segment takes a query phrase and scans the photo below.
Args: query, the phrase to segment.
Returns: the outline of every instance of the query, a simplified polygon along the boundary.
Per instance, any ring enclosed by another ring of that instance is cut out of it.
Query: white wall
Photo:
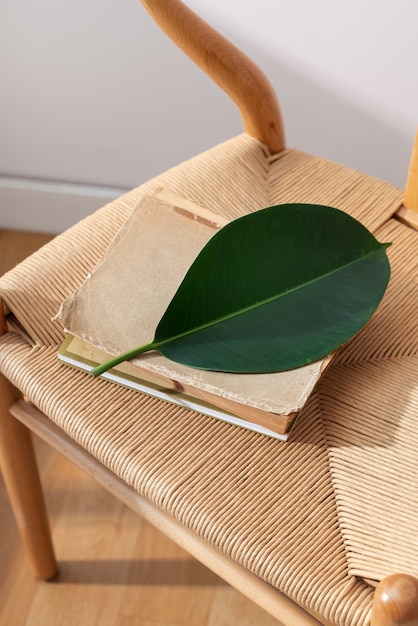
[[[158,30],[137,0],[36,0],[3,0],[0,28],[0,76],[2,88],[0,111],[0,227],[25,227],[41,230],[61,230],[122,189],[135,186],[161,171],[241,131],[240,117],[225,95]],[[413,0],[379,0],[291,0],[188,0],[188,4],[238,45],[261,66],[274,85],[281,101],[286,124],[288,144],[333,159],[403,186],[418,118],[417,43],[418,4]],[[28,194],[31,180],[80,184],[73,191],[74,201],[61,203],[53,194],[68,188],[50,186],[50,195]],[[95,185],[93,191],[80,185]],[[26,196],[18,191],[24,185]]]

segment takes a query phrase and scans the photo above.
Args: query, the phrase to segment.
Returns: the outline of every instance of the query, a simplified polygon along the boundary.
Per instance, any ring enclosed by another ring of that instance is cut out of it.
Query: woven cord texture
[[[0,342],[0,367],[16,386],[24,390],[32,401],[75,440],[140,493],[253,573],[275,586],[304,606],[310,607],[337,624],[366,624],[372,591],[366,584],[349,575],[343,539],[340,531],[321,418],[315,395],[301,417],[289,445],[142,395],[100,379],[93,387],[89,376],[57,362],[54,347],[30,348],[24,340],[8,334]]]
[[[418,305],[418,233],[394,220],[390,220],[377,233],[379,240],[393,242],[389,250],[392,272],[391,280],[383,301],[369,324],[341,351],[335,364],[323,378],[319,388],[340,520],[346,545],[350,572],[355,575],[378,580],[394,572],[403,572],[418,576],[418,420],[418,323],[416,312]]]
[[[288,150],[279,157],[267,157],[260,143],[246,135],[242,135],[170,170],[116,200],[71,228],[6,275],[0,280],[0,296],[13,312],[34,342],[40,345],[55,345],[62,340],[62,328],[52,321],[63,301],[81,285],[105,251],[116,233],[141,198],[162,186],[231,219],[269,205],[290,202],[305,202],[329,204],[348,212],[373,230],[387,219],[401,205],[401,192],[387,184],[336,164],[296,151]],[[33,276],[38,279],[34,286]]]
[[[329,620],[345,626],[367,624],[372,590],[348,569],[347,546],[351,549],[351,536],[346,538],[333,488],[338,476],[335,465],[329,471],[334,452],[329,403],[324,407],[324,396],[319,389],[301,416],[291,442],[284,444],[98,380],[93,383],[90,377],[56,362],[56,350],[62,339],[62,329],[52,320],[62,301],[82,283],[141,196],[162,185],[230,218],[273,204],[285,202],[312,202],[329,204],[347,211],[374,230],[391,216],[401,203],[401,192],[387,184],[342,167],[290,149],[277,157],[268,156],[258,142],[243,135],[176,167],[119,199],[68,231],[0,280],[0,294],[35,342],[34,348],[10,332],[1,339],[0,365],[5,374],[66,432],[130,485],[248,569]],[[343,489],[336,490],[341,503]]]

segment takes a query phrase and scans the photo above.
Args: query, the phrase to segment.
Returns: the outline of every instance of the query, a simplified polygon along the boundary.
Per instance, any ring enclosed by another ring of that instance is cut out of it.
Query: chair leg
[[[418,579],[412,576],[405,574],[394,574],[382,580],[377,586],[374,597],[371,622],[371,626],[418,626]]]
[[[43,494],[32,440],[30,431],[10,414],[9,408],[18,398],[20,394],[4,376],[0,374],[0,465],[16,521],[30,562],[36,577],[45,580],[50,580],[57,574],[57,568]]]

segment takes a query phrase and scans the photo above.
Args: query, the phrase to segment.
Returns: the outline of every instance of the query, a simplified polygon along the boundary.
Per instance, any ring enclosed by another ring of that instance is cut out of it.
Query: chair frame
[[[33,432],[72,461],[122,502],[135,511],[214,572],[287,626],[311,626],[330,623],[301,607],[284,595],[228,558],[141,496],[90,455],[36,408],[22,397],[20,392],[0,373],[0,463],[13,511],[28,558],[35,576],[44,580],[53,580],[58,571],[36,459],[31,436]],[[283,122],[277,98],[269,81],[253,62],[178,0],[141,0],[144,6],[169,37],[230,95],[240,110],[246,132],[264,143],[273,155],[285,149]],[[418,579],[401,573],[390,576],[378,585],[374,595],[371,626],[386,626],[418,624]],[[418,230],[418,137],[417,133],[405,194],[404,204],[397,217]],[[0,335],[6,332],[6,314],[0,301]]]

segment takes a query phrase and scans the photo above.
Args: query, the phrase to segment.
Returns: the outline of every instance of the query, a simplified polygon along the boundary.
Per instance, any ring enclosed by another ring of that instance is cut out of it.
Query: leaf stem
[[[97,377],[114,367],[125,361],[130,360],[138,356],[143,353],[154,349],[159,343],[154,341],[139,347],[130,350],[120,354],[116,356],[93,368],[92,373],[94,377]]]

